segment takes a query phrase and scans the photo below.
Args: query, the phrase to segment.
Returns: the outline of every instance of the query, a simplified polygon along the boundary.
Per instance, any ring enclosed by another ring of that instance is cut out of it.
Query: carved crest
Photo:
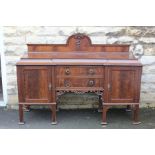
[[[81,40],[84,39],[85,35],[81,33],[79,33],[74,36],[74,37],[76,40],[76,49],[79,50],[81,46]]]

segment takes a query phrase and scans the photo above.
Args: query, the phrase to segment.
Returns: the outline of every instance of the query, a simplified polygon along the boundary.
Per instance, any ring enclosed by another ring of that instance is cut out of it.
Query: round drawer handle
[[[93,80],[89,80],[88,82],[88,86],[91,87],[95,85],[95,81]]]
[[[68,68],[66,68],[65,73],[66,75],[70,75],[70,69]]]
[[[92,68],[90,68],[88,72],[90,73],[88,74],[92,74],[91,75],[95,73],[94,69]]]
[[[67,80],[64,81],[64,86],[66,87],[70,87],[70,82]]]

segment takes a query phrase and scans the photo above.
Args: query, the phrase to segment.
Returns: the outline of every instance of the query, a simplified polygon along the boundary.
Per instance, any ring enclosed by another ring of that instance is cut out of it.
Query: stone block
[[[139,42],[144,43],[155,43],[155,38],[153,37],[141,37],[139,40]]]
[[[3,28],[4,32],[4,36],[7,37],[12,36],[16,36],[16,27],[14,26],[6,26],[4,27]]]
[[[6,67],[6,71],[7,75],[16,75],[16,66],[7,65],[9,66]]]
[[[12,95],[8,95],[8,104],[11,105],[17,105],[18,103],[18,95],[16,94]]]
[[[122,36],[118,38],[118,42],[121,43],[131,43],[135,41],[135,38],[134,37],[126,36]]]
[[[18,103],[13,103],[15,104],[8,103],[7,106],[8,111],[9,109],[12,110],[12,109],[17,110],[19,109]]]
[[[5,48],[5,55],[8,56],[20,56],[26,53],[27,51],[27,45],[26,44],[24,45],[7,45]]]
[[[155,74],[155,64],[153,65],[149,65],[143,66],[143,73],[146,74]]]
[[[69,36],[54,36],[56,37],[52,36],[46,36],[45,39],[47,44],[66,44],[68,37]]]
[[[40,44],[38,43],[43,44],[65,44],[67,40],[68,37],[66,36],[41,36],[31,35],[27,35],[26,38],[26,43],[29,44]]]
[[[61,36],[69,36],[73,34],[77,33],[76,29],[77,28],[72,26],[70,27],[61,27],[59,30],[58,35]]]
[[[114,35],[112,36],[122,35],[124,33],[125,27],[116,27],[112,26],[114,27],[110,26],[111,27],[107,26],[103,27],[104,26],[98,26],[94,27],[77,27],[77,32],[84,33],[90,36],[103,36],[108,35],[106,36],[110,36]]]
[[[91,36],[90,39],[91,37],[92,44],[106,44],[108,39],[108,38],[109,37],[105,36],[100,37],[102,36],[96,36],[98,37]]]
[[[155,27],[153,26],[143,26],[145,27],[142,26],[140,27],[139,27],[143,33],[142,36],[147,37],[154,37],[155,35]]]
[[[105,43],[110,44],[116,44],[118,42],[118,38],[114,37],[109,37],[108,39],[107,37],[107,42]]]
[[[19,61],[20,60],[20,56],[7,56],[5,57],[6,59],[6,65],[10,65],[15,66],[18,60]]]
[[[44,28],[43,26],[37,34],[39,36],[69,36],[76,32],[76,27],[59,27],[45,26]]]
[[[125,34],[128,36],[132,36],[139,37],[143,36],[145,34],[145,30],[144,27],[139,27],[133,26],[135,27],[127,27],[126,30]]]
[[[32,35],[38,34],[42,28],[42,26],[17,26],[16,29],[16,35],[19,36]]]
[[[146,93],[143,93],[142,91],[141,96],[141,101],[147,103],[145,104],[149,103],[153,103],[151,102],[155,101],[155,94],[154,96],[155,93],[150,92]]]
[[[145,56],[143,55],[140,60],[143,65],[154,65],[155,63],[155,56]]]
[[[155,74],[142,74],[142,78],[141,81],[145,83],[155,83]]]
[[[17,78],[16,74],[12,75],[8,75],[7,77],[7,81],[16,81],[17,79]]]
[[[45,26],[44,27],[43,26],[37,34],[39,36],[57,36],[59,33],[60,27],[59,27]]]
[[[122,36],[120,37],[108,37],[107,42],[107,44],[135,44],[139,42],[133,37],[127,36]]]
[[[46,38],[42,36],[32,35],[26,35],[26,44],[46,44]]]
[[[17,90],[16,86],[12,85],[8,85],[7,88],[7,94],[10,95],[17,95]]]
[[[141,86],[141,92],[144,93],[149,93],[147,94],[151,93],[154,93],[155,95],[155,83],[142,83]]]
[[[144,49],[144,55],[146,55],[150,56],[152,56],[150,55],[155,56],[155,44],[148,44],[150,43],[146,44],[143,45]]]
[[[4,42],[5,46],[8,45],[21,45],[26,44],[25,36],[21,36],[19,37],[17,36],[13,37],[9,36],[11,37],[4,37]]]

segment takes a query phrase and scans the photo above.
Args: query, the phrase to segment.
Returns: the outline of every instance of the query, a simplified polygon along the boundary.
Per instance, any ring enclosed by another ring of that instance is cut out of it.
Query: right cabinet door
[[[105,102],[112,103],[128,103],[139,102],[140,86],[141,68],[139,67],[121,67],[117,66],[119,67],[106,67],[105,72],[105,92],[104,90],[105,96]]]

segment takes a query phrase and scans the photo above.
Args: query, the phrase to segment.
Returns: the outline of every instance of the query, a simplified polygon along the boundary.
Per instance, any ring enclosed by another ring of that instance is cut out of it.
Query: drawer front
[[[103,79],[101,78],[96,79],[92,78],[58,78],[56,83],[56,87],[63,87],[67,88],[78,87],[90,87],[88,88],[95,87],[103,87]]]
[[[62,76],[60,77],[65,76],[101,76],[103,77],[104,72],[104,68],[101,66],[58,66],[60,67],[56,67],[56,75],[58,76]]]

